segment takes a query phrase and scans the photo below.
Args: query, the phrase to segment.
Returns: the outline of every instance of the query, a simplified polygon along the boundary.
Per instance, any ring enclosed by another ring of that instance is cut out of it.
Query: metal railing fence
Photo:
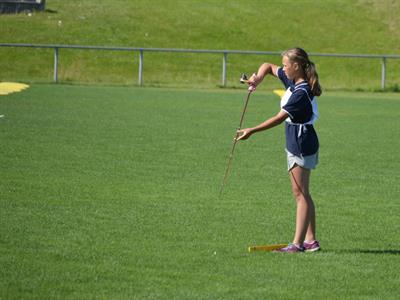
[[[227,70],[228,54],[261,55],[275,55],[280,56],[282,52],[274,51],[253,51],[231,50],[211,50],[189,49],[163,48],[152,48],[130,47],[91,46],[79,45],[67,45],[45,44],[22,44],[0,43],[0,47],[13,47],[36,48],[54,49],[54,59],[53,80],[56,84],[58,81],[59,49],[69,49],[92,50],[119,51],[124,51],[139,52],[138,86],[143,86],[144,56],[144,52],[168,52],[191,53],[199,53],[218,54],[222,55],[222,86],[227,87]],[[400,55],[378,54],[374,55],[368,54],[343,54],[315,53],[309,53],[309,56],[344,58],[358,58],[381,59],[381,88],[385,90],[386,80],[386,71],[387,59],[400,59]]]

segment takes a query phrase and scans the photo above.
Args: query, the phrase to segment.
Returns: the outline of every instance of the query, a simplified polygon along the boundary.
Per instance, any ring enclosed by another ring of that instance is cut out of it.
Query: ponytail
[[[305,73],[306,79],[310,86],[312,91],[313,95],[318,96],[322,95],[322,89],[319,83],[318,75],[316,69],[315,64],[309,60],[308,55],[303,49],[299,48],[292,48],[282,53],[282,56],[287,56],[291,61],[299,64]]]
[[[320,96],[322,93],[321,87],[319,83],[319,80],[315,65],[312,61],[309,60],[308,63],[305,68],[305,73],[307,80],[311,88],[312,93],[316,96]]]

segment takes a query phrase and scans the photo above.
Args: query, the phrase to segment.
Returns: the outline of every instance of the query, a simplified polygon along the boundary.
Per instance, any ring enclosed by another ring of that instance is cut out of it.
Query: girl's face
[[[283,56],[282,59],[283,70],[285,71],[286,75],[290,80],[294,80],[299,74],[299,68],[298,63],[294,63],[290,61],[290,60],[287,56]]]

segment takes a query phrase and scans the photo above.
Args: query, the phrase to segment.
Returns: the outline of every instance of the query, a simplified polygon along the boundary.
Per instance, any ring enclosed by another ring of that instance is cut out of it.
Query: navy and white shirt
[[[313,124],[318,117],[318,110],[316,98],[314,96],[308,83],[304,81],[296,84],[291,80],[289,80],[284,71],[283,68],[278,68],[277,73],[278,77],[282,82],[287,90],[281,100],[281,109],[285,111],[289,116],[285,122],[286,146],[286,150],[297,156],[305,156],[312,155],[318,152],[319,146],[318,138],[315,130]]]

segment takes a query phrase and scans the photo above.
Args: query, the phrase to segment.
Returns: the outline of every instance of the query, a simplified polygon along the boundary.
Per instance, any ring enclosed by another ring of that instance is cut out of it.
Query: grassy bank
[[[1,32],[0,41],[11,43],[67,44],[202,49],[253,50],[279,51],[295,46],[300,46],[311,52],[330,53],[399,54],[399,23],[395,17],[400,13],[400,6],[389,1],[254,1],[250,4],[242,1],[194,1],[168,0],[136,1],[72,1],[50,0],[47,4],[47,11],[42,13],[11,15],[1,15],[0,20]],[[133,53],[61,50],[60,55],[60,80],[66,82],[135,85],[138,80],[138,53]],[[221,83],[222,56],[214,55],[170,54],[145,54],[144,81],[146,85],[162,86],[215,87]],[[380,89],[380,59],[340,59],[315,57],[323,83],[329,89]],[[11,80],[34,82],[48,82],[52,81],[53,53],[49,50],[0,48],[0,81]],[[234,87],[241,72],[254,72],[260,63],[267,60],[280,64],[280,57],[231,55],[228,64],[228,84]],[[389,60],[387,68],[387,86],[393,88],[400,84],[399,75],[400,61]]]

